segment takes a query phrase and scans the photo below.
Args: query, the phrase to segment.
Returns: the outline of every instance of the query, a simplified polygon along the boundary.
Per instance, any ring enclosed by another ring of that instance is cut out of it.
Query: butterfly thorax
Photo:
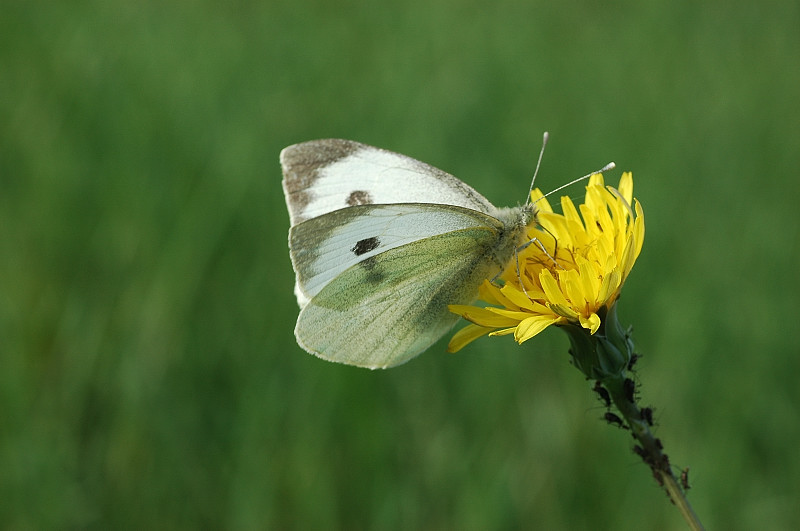
[[[529,203],[522,206],[498,208],[496,214],[497,219],[503,223],[504,228],[498,239],[493,258],[500,271],[504,270],[511,262],[517,249],[525,244],[529,239],[527,232],[527,226],[536,223],[537,208]]]

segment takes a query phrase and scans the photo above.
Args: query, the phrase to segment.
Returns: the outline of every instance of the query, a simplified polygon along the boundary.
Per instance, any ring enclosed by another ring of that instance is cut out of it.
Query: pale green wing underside
[[[342,272],[322,289],[300,312],[295,332],[299,344],[308,351],[327,360],[369,368],[386,368],[404,363],[420,353],[446,333],[459,318],[447,310],[448,304],[468,304],[476,298],[478,286],[484,279],[493,277],[501,268],[492,257],[500,235],[494,227],[484,226],[468,228],[420,240],[365,259]]]
[[[297,286],[304,299],[312,299],[329,283],[334,281],[343,272],[357,263],[395,248],[435,236],[469,228],[484,228],[488,230],[501,231],[503,227],[501,222],[484,213],[451,205],[421,204],[397,204],[393,205],[361,205],[335,211],[303,222],[291,228],[289,238],[291,259],[297,275]],[[422,257],[423,262],[429,257]]]

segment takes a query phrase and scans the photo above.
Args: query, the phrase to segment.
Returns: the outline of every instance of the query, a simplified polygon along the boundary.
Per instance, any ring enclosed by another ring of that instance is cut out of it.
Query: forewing
[[[308,351],[327,360],[369,368],[387,368],[406,362],[426,349],[448,331],[459,318],[447,309],[448,304],[468,304],[475,299],[478,287],[482,281],[495,275],[500,269],[489,257],[499,237],[495,228],[486,226],[469,228],[424,239],[374,255],[350,267],[325,286],[300,312],[295,332],[299,344]]]
[[[428,204],[394,204],[390,205],[362,205],[336,211],[312,218],[292,227],[289,234],[290,252],[297,279],[296,291],[301,306],[314,297],[333,280],[357,263],[366,261],[387,251],[435,236],[468,229],[483,228],[494,233],[501,231],[503,226],[501,222],[486,214],[456,206]],[[458,261],[462,257],[456,256],[451,260]],[[432,257],[421,257],[424,262]]]
[[[400,154],[348,140],[324,139],[292,145],[283,150],[280,157],[283,170],[283,186],[292,225],[344,208],[364,204],[429,203],[454,205],[494,215],[495,207],[478,192],[455,177],[437,168]]]

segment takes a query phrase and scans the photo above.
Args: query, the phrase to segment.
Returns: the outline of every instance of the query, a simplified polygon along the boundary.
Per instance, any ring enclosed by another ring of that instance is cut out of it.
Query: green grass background
[[[566,336],[554,329],[518,348],[509,338],[481,340],[457,355],[445,355],[443,342],[401,368],[374,372],[326,363],[303,352],[292,338],[296,312],[278,153],[287,144],[330,136],[354,139],[407,154],[458,175],[500,206],[523,202],[544,130],[552,132],[538,183],[546,191],[613,160],[619,165],[606,179],[614,184],[622,170],[632,170],[647,222],[646,244],[620,302],[620,317],[635,327],[642,398],[655,408],[658,431],[675,466],[692,468],[690,499],[709,529],[791,529],[800,526],[799,312],[800,4],[794,1],[726,2],[353,1],[175,2],[86,1],[43,4],[12,0],[3,4],[0,28],[0,527],[6,529],[683,529],[681,517],[631,450],[631,435],[605,424],[591,387],[568,362]]]

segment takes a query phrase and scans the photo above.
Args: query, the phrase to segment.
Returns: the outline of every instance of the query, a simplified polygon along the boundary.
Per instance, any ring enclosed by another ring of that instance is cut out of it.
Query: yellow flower
[[[551,325],[577,325],[593,334],[601,327],[601,317],[614,303],[641,250],[644,236],[644,217],[640,202],[633,200],[633,175],[629,172],[622,174],[618,189],[604,186],[602,174],[591,176],[587,186],[585,200],[578,210],[568,196],[561,199],[562,214],[556,214],[538,189],[534,190],[531,196],[537,207],[536,221],[528,227],[529,244],[518,252],[518,256],[496,282],[485,281],[480,288],[479,298],[492,306],[451,305],[450,310],[473,323],[455,333],[448,346],[449,352],[456,352],[472,341],[484,335],[496,336],[512,334],[518,343],[526,341]]]

